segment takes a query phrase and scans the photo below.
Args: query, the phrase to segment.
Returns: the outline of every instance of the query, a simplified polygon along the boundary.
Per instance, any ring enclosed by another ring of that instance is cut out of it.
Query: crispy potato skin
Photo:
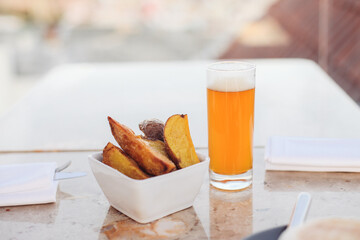
[[[187,115],[181,115],[177,114],[170,117],[167,121],[165,125],[164,132],[164,138],[166,146],[167,151],[171,159],[176,165],[179,169],[184,168],[194,164],[199,163],[199,160],[195,151],[195,148],[191,139]]]
[[[119,123],[110,117],[108,119],[112,133],[115,139],[124,151],[126,153],[135,161],[137,162],[139,166],[149,174],[154,175],[159,175],[167,173],[175,169],[176,167],[172,161],[165,156],[150,148],[141,138],[136,136],[133,131],[124,125]]]
[[[139,128],[144,134],[147,139],[154,140],[159,140],[164,141],[163,135],[164,129],[164,123],[161,121],[157,119],[152,119],[148,120],[145,120],[139,124]]]
[[[103,163],[119,171],[129,177],[135,179],[146,179],[150,177],[150,176],[141,170],[137,163],[124,153],[122,150],[111,143],[108,143],[103,150]]]

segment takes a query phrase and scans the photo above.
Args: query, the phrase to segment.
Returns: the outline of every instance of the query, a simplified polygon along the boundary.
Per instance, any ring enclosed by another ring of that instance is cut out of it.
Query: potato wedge
[[[159,175],[170,172],[176,168],[176,167],[172,161],[162,154],[150,148],[141,138],[136,136],[132,130],[114,120],[110,117],[107,118],[109,122],[113,136],[120,146],[125,152],[128,155],[135,161],[136,161],[141,168],[149,174],[154,175]]]
[[[151,140],[159,140],[164,141],[163,135],[164,127],[164,123],[161,121],[157,119],[152,119],[148,120],[145,120],[139,124],[139,129],[144,133],[145,137]]]
[[[103,150],[103,163],[119,171],[129,177],[135,179],[145,179],[150,177],[150,176],[141,170],[137,163],[124,153],[122,150],[111,143],[108,143],[104,149]]]
[[[167,121],[165,125],[164,132],[164,138],[166,146],[167,151],[171,159],[175,164],[179,168],[184,168],[194,164],[199,163],[199,160],[196,153],[190,134],[188,119],[187,115],[181,115],[177,114],[170,117]]]

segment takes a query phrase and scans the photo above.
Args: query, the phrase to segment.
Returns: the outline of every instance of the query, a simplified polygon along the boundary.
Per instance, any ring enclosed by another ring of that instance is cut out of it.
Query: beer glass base
[[[251,169],[246,172],[238,175],[223,175],[215,173],[211,170],[209,171],[210,179],[210,184],[216,188],[224,190],[242,190],[248,187],[252,184],[252,169]]]

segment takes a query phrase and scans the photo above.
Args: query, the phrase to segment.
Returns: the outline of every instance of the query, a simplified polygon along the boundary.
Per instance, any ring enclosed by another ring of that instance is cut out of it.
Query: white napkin
[[[266,170],[299,171],[345,172],[360,172],[360,139],[337,139],[315,138],[291,137],[271,137],[268,142],[265,152],[265,166]]]
[[[58,165],[54,162],[47,163],[32,163],[22,164],[4,165],[0,165],[0,206],[8,206],[23,205],[47,203],[56,201],[56,195],[58,182],[54,180],[55,169]]]

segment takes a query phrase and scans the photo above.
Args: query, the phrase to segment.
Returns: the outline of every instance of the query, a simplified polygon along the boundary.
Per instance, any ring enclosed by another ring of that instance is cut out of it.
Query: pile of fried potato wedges
[[[146,179],[151,177],[168,173],[172,171],[190,166],[199,162],[190,134],[187,114],[177,114],[169,117],[165,124],[159,120],[146,120],[139,124],[139,128],[144,134],[144,136],[135,134],[131,129],[109,117],[108,118],[112,134],[120,148],[109,142],[103,150],[103,163],[119,171],[129,177],[135,179]]]

